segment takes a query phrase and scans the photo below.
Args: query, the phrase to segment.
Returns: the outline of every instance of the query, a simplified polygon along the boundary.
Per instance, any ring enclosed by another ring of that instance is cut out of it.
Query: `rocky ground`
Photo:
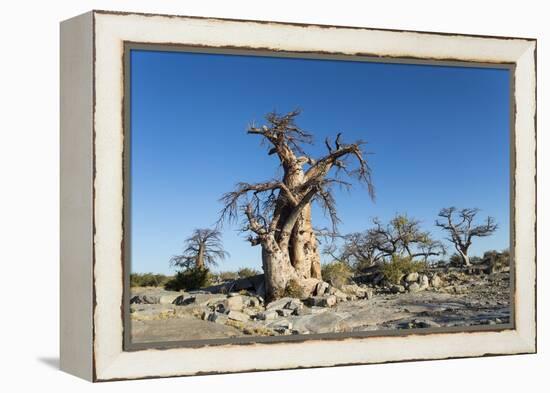
[[[288,297],[266,304],[261,295],[262,276],[258,276],[212,287],[202,291],[182,292],[172,292],[154,288],[132,288],[131,307],[131,334],[133,343],[208,339],[247,336],[266,336],[300,334],[333,333],[380,330],[505,324],[510,322],[510,307],[509,272],[467,274],[462,271],[434,271],[423,274],[412,273],[403,278],[400,285],[392,285],[374,276],[367,279],[368,283],[346,285],[336,288],[325,282],[319,281],[315,286],[312,296],[302,299]]]

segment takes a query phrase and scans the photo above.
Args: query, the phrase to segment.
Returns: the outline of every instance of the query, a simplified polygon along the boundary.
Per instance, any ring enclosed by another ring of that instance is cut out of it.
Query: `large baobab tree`
[[[360,141],[350,144],[342,143],[341,133],[337,134],[333,146],[328,139],[324,141],[328,151],[325,156],[315,159],[305,153],[302,146],[313,143],[312,135],[298,127],[294,121],[300,112],[296,110],[284,115],[270,113],[266,116],[267,124],[260,127],[252,125],[248,128],[248,134],[261,136],[263,142],[269,145],[268,155],[276,155],[282,169],[282,177],[262,183],[239,183],[234,191],[226,193],[222,198],[224,206],[220,219],[235,219],[242,210],[245,218],[243,230],[251,233],[249,240],[252,245],[260,245],[262,249],[262,261],[266,284],[266,294],[268,299],[274,299],[283,295],[288,285],[293,281],[300,285],[305,284],[304,280],[321,279],[320,258],[315,232],[311,220],[311,204],[315,201],[323,207],[331,220],[334,232],[339,221],[332,191],[335,185],[350,187],[351,183],[341,180],[342,175],[356,179],[367,185],[370,196],[374,197],[371,172],[362,150],[364,143]]]
[[[468,251],[474,237],[486,237],[492,235],[498,227],[493,218],[488,216],[483,224],[478,225],[474,224],[475,217],[479,213],[479,209],[475,208],[467,208],[459,210],[454,207],[441,209],[438,215],[441,219],[436,220],[436,225],[449,233],[449,241],[453,244],[461,259],[464,266],[471,266],[470,258],[468,254]]]
[[[216,229],[195,229],[191,236],[186,239],[182,254],[172,256],[170,260],[171,265],[186,269],[193,268],[203,269],[209,266],[216,266],[218,262],[226,258],[229,254],[224,250],[220,232]]]

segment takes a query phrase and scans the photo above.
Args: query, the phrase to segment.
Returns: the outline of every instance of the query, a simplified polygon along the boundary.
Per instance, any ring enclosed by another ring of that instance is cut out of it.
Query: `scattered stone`
[[[290,309],[284,308],[286,309],[280,309],[276,310],[279,316],[287,317],[293,314],[294,312],[295,311]]]
[[[207,290],[192,290],[194,291],[189,291],[188,294],[193,295],[209,295],[213,293]]]
[[[337,301],[344,301],[348,300],[348,295],[342,291],[336,288],[332,287],[330,288],[334,290],[329,291],[330,295],[335,295]]]
[[[171,304],[177,297],[181,296],[181,292],[175,292],[171,293],[167,292],[159,292],[161,293],[134,295],[130,300],[130,304]]]
[[[225,295],[205,293],[197,293],[196,292],[180,295],[174,299],[173,304],[180,306],[185,306],[190,304],[194,304],[198,306],[203,306],[212,305],[225,299],[227,299]]]
[[[347,300],[355,300],[358,298],[362,299],[364,298],[368,299],[372,298],[373,294],[373,290],[365,285],[363,284],[359,286],[355,284],[346,285],[342,286],[342,292],[348,294]]]
[[[294,298],[286,297],[274,301],[266,305],[266,310],[273,310],[282,309],[286,307],[287,305]]]
[[[313,296],[306,299],[305,302],[308,306],[313,307],[313,306],[322,307],[330,307],[334,306],[337,302],[337,298],[336,295],[329,295],[327,296]]]
[[[273,330],[281,335],[290,335],[292,331],[288,329],[284,328],[280,327],[282,328],[274,328]]]
[[[304,307],[301,309],[295,310],[295,315],[300,316],[315,314],[319,314],[322,313],[327,312],[331,309],[324,307],[320,307],[314,306],[312,307]]]
[[[298,299],[293,299],[284,307],[287,309],[295,311],[303,308],[303,303]]]
[[[369,300],[373,298],[374,296],[374,292],[372,288],[364,287],[366,288],[362,288],[363,290],[363,298]]]
[[[392,285],[390,289],[391,292],[395,294],[400,293],[404,293],[405,291],[405,287],[401,285]]]
[[[268,327],[272,328],[276,331],[281,330],[289,330],[293,328],[293,324],[291,321],[287,320],[278,320],[268,324]]]
[[[441,327],[441,325],[431,320],[414,320],[413,323],[416,326],[414,327],[423,328],[437,328]]]
[[[312,278],[308,278],[310,279],[304,279],[299,281],[300,295],[299,297],[302,298],[313,295],[315,294],[316,288],[320,280],[318,279]]]
[[[148,328],[165,322],[175,328],[161,331],[163,335],[185,339],[192,337],[202,337],[211,332],[216,337],[251,335],[277,335],[335,333],[358,331],[471,326],[480,324],[495,325],[510,322],[509,273],[479,274],[466,274],[463,268],[442,267],[428,269],[426,274],[419,273],[416,281],[408,282],[409,275],[404,276],[401,285],[394,285],[383,278],[382,287],[372,285],[379,271],[368,271],[368,278],[338,288],[316,279],[309,279],[308,284],[313,289],[308,296],[294,298],[288,297],[269,303],[265,311],[263,298],[254,294],[254,289],[231,290],[221,294],[202,290],[189,292],[164,291],[159,288],[133,288],[130,311],[136,329],[147,330],[148,334],[159,334]],[[311,296],[318,288],[325,294]],[[429,288],[435,289],[428,292],[419,292]],[[190,326],[201,331],[190,330]],[[360,299],[373,299],[368,302]]]
[[[215,313],[211,313],[208,317],[208,321],[217,323],[221,324],[225,324],[227,322],[228,318],[229,317],[225,314],[214,312]]]
[[[326,311],[324,312],[296,317],[293,321],[293,329],[297,330],[301,332],[307,331],[315,334],[320,333],[330,333],[341,332],[345,330],[343,327],[342,322],[350,314],[330,311]]]
[[[268,310],[261,312],[256,315],[256,318],[260,320],[272,320],[277,318],[279,314],[278,314],[276,310]]]
[[[418,281],[419,278],[419,274],[416,272],[411,272],[405,277],[405,281],[411,283]]]
[[[316,286],[315,290],[315,294],[318,296],[321,296],[325,294],[329,290],[330,286],[327,282],[321,281],[319,281]]]
[[[438,274],[434,274],[431,279],[431,283],[430,283],[433,288],[438,288],[442,286],[442,281],[439,275]]]
[[[363,289],[356,284],[348,284],[342,286],[341,289],[346,294],[359,296],[362,290]]]
[[[250,307],[254,307],[252,308],[260,307],[261,303],[260,299],[257,297],[251,297],[248,299],[247,306]]]
[[[180,296],[180,293],[177,292],[172,294],[160,295],[159,298],[159,304],[173,304],[173,303],[176,298]]]
[[[451,291],[457,294],[462,294],[467,293],[468,290],[466,286],[464,285],[455,285],[451,287]]]
[[[145,305],[141,305],[138,307],[135,305],[131,305],[134,310],[131,314],[132,316],[132,320],[163,320],[177,317],[176,316],[175,308],[174,306],[155,304],[149,304]]]
[[[182,295],[174,299],[173,304],[180,306],[183,306],[191,304],[196,302],[196,298],[193,296]]]
[[[247,314],[237,311],[231,310],[227,315],[228,318],[232,320],[243,322],[245,322],[249,320],[250,318]]]
[[[226,308],[229,310],[240,311],[243,309],[244,305],[244,297],[238,294],[227,298],[226,302],[227,306]]]
[[[246,314],[250,317],[255,317],[257,314],[257,310],[253,308],[244,308],[242,312]]]
[[[133,296],[130,300],[130,304],[151,304],[149,303],[145,303],[145,301],[146,295],[135,295],[137,296]]]
[[[419,278],[419,284],[421,289],[425,289],[429,288],[429,280],[428,276],[423,274]]]

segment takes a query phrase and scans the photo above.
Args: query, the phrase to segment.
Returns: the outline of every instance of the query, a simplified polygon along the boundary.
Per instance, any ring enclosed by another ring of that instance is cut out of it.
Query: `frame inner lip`
[[[302,58],[401,64],[451,66],[478,68],[493,68],[508,69],[511,73],[512,92],[510,102],[512,114],[510,124],[511,152],[514,156],[510,163],[510,182],[511,186],[510,203],[511,209],[515,212],[515,143],[515,95],[514,84],[516,63],[504,62],[482,62],[475,60],[444,59],[424,57],[406,57],[383,56],[358,53],[354,55],[342,53],[315,51],[292,51],[258,47],[192,45],[176,43],[164,43],[142,42],[126,40],[123,44],[123,83],[124,87],[123,102],[123,128],[124,142],[123,165],[123,263],[123,301],[121,309],[123,324],[123,351],[137,351],[147,349],[201,348],[210,346],[297,343],[331,340],[366,339],[461,333],[499,332],[516,329],[515,315],[516,301],[514,243],[515,231],[513,223],[515,215],[510,215],[510,249],[511,259],[510,266],[511,282],[510,323],[491,326],[476,325],[457,328],[451,327],[398,330],[387,330],[346,333],[328,333],[304,335],[263,337],[255,336],[220,339],[182,340],[163,342],[132,343],[130,335],[129,298],[129,279],[131,263],[130,246],[131,237],[129,224],[131,217],[126,211],[130,204],[131,178],[129,162],[131,133],[129,92],[130,86],[128,74],[130,69],[129,54],[131,50],[170,51],[171,52],[214,53],[232,55]],[[440,33],[399,30],[397,31],[427,34],[438,34]],[[494,38],[485,36],[449,34],[455,36]],[[380,29],[358,28],[365,30],[378,30]],[[507,37],[493,37],[503,39]]]

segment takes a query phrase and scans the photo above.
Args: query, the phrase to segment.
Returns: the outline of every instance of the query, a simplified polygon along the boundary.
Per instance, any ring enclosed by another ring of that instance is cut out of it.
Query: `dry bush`
[[[301,298],[303,295],[303,291],[301,286],[300,286],[298,281],[294,280],[290,280],[287,284],[283,295],[284,297]]]
[[[426,262],[422,261],[415,261],[408,257],[394,255],[390,261],[383,264],[381,268],[381,271],[385,279],[394,284],[399,284],[403,277],[410,273],[417,272],[422,272],[426,270],[427,266]]]
[[[350,280],[353,275],[353,270],[349,265],[344,262],[340,261],[333,261],[333,262],[325,264],[322,267],[321,275],[324,281],[329,282],[333,286],[340,288],[344,285],[348,284]]]

